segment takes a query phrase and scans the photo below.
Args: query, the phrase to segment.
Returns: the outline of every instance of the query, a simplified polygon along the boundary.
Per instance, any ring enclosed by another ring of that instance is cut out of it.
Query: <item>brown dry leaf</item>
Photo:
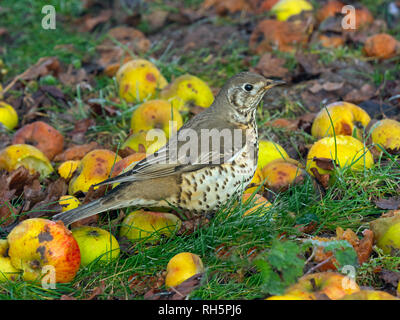
[[[300,120],[298,119],[293,119],[279,118],[265,124],[269,127],[284,128],[288,130],[293,131],[294,131],[298,129],[298,127]]]
[[[267,19],[260,22],[256,27],[250,37],[249,46],[251,50],[258,54],[262,54],[265,52],[271,51],[278,48],[280,51],[289,52],[294,51],[297,47],[306,45],[308,41],[309,35],[308,33],[309,25],[301,21],[287,22],[289,21],[280,21]]]
[[[106,9],[107,10],[103,10],[98,13],[94,14],[91,13],[87,14],[81,18],[77,20],[78,29],[79,31],[84,32],[89,32],[93,30],[96,26],[109,20],[112,16],[112,10]]]
[[[41,57],[37,63],[26,70],[22,73],[17,76],[6,86],[2,92],[4,94],[19,80],[23,80],[27,81],[31,80],[35,80],[41,77],[45,76],[49,74],[54,74],[52,75],[57,76],[60,70],[60,63],[57,57]]]
[[[251,7],[251,2],[244,0],[205,0],[203,3],[203,7],[204,9],[208,9],[212,7],[214,8],[218,15],[226,15],[230,13],[243,12],[241,11],[251,12],[255,9]]]
[[[9,190],[7,184],[5,183],[7,174],[6,172],[1,172],[0,175],[0,181],[2,182],[0,185],[0,224],[4,226],[6,226],[12,223],[12,219],[9,219],[11,216],[16,214],[17,213],[15,208],[11,205],[10,200],[14,197],[15,193],[16,190]]]
[[[40,217],[45,215],[50,216],[62,211],[58,201],[60,197],[67,194],[68,186],[64,179],[61,178],[57,180],[50,183],[45,190],[43,199],[41,201],[37,201],[33,206],[31,205],[29,209],[25,209],[25,204],[23,211],[29,210],[29,212],[26,216],[30,218],[36,217]]]
[[[104,68],[110,67],[107,74],[112,70],[117,71],[121,61],[127,61],[127,59],[132,59],[131,54],[142,54],[148,51],[151,43],[142,32],[136,29],[122,26],[111,29],[108,33],[108,37],[99,45],[96,48],[101,57],[97,61],[97,63]]]
[[[33,182],[39,178],[40,174],[38,173],[30,174],[28,170],[24,167],[21,166],[7,175],[6,180],[6,185],[9,190],[15,190],[17,195],[20,195],[24,189],[25,186],[28,185],[32,184]]]
[[[128,281],[130,290],[136,295],[143,295],[147,292],[151,291],[152,290],[158,290],[163,286],[164,282],[165,281],[163,276],[162,275],[150,276],[141,276],[137,273],[136,273],[129,276]]]
[[[330,174],[323,174],[321,175],[317,169],[317,168],[314,167],[310,169],[316,179],[323,188],[326,189],[329,187]]]
[[[166,291],[162,292],[158,292],[158,290],[153,288],[147,292],[144,296],[144,300],[185,300],[189,294],[199,286],[204,274],[202,272],[191,277],[175,287],[170,288]]]
[[[74,86],[78,84],[88,80],[88,77],[86,71],[82,68],[77,70],[71,65],[69,65],[67,71],[62,73],[59,75],[59,79],[62,84],[66,86]]]
[[[314,157],[313,160],[319,168],[326,170],[334,170],[335,167],[334,162],[332,159],[328,158],[320,158]]]
[[[62,295],[60,298],[60,300],[78,300],[78,299],[69,295]]]
[[[81,160],[87,153],[100,147],[98,143],[96,142],[90,142],[89,144],[79,145],[77,145],[70,147],[62,153],[55,156],[54,161],[57,162],[63,162],[69,160]]]
[[[274,56],[270,53],[266,53],[261,56],[261,57],[258,63],[252,71],[259,73],[268,78],[272,77],[276,77],[286,79],[287,76],[289,72],[290,71],[286,68],[284,66],[286,62],[285,59],[276,57]]]
[[[372,231],[367,229],[363,231],[363,238],[360,240],[354,232],[350,229],[343,230],[341,227],[337,227],[336,232],[336,236],[329,238],[318,237],[312,238],[319,241],[326,242],[338,240],[344,240],[350,243],[353,247],[357,254],[358,260],[360,265],[367,261],[372,252],[372,250],[374,239],[374,235]],[[329,262],[326,263],[319,267],[320,271],[332,270],[336,270],[337,260],[333,257],[333,253],[329,251],[324,251],[324,247],[322,246],[316,248],[314,259],[315,262],[320,263],[329,259]]]
[[[366,83],[359,89],[354,89],[347,93],[343,98],[343,100],[357,104],[361,102],[369,100],[375,96],[376,94],[376,90],[374,86],[370,84]]]
[[[103,280],[101,281],[100,282],[100,286],[96,287],[92,290],[92,292],[89,297],[84,300],[93,300],[103,293],[106,287],[105,284],[104,280]]]
[[[318,75],[324,71],[324,68],[317,62],[320,60],[320,56],[317,54],[309,54],[301,52],[297,52],[295,56],[295,58],[299,65],[305,73],[309,74],[310,75]]]
[[[392,198],[384,199],[379,199],[375,201],[376,206],[381,209],[390,210],[395,210],[400,209],[400,197],[390,197]]]

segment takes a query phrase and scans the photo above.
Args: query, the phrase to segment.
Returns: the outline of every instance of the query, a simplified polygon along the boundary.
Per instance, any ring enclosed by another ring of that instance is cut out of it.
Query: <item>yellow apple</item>
[[[137,240],[146,239],[146,241],[154,241],[159,240],[161,236],[170,237],[174,235],[181,227],[181,220],[176,216],[172,214],[163,212],[155,212],[140,210],[131,213],[124,219],[120,231],[120,237],[125,237],[130,240],[137,241]]]
[[[338,136],[334,137],[326,137],[314,143],[307,156],[307,171],[312,174],[311,168],[316,168],[319,174],[326,174],[332,171],[318,167],[314,158],[332,159],[338,167],[342,168],[346,166],[350,166],[352,170],[361,170],[365,168],[371,168],[374,163],[373,157],[370,151],[364,145],[364,144],[357,139],[350,136]]]
[[[257,167],[261,169],[267,164],[272,161],[278,159],[288,159],[289,157],[285,150],[278,144],[272,141],[260,140],[259,143],[258,163]]]
[[[8,147],[0,151],[0,169],[4,169],[11,172],[21,166],[25,167],[31,173],[39,172],[42,178],[46,177],[51,174],[54,170],[49,160],[40,150],[33,146],[26,144],[16,144]]]
[[[13,108],[13,107],[6,103],[0,101],[0,123],[2,123],[8,130],[12,130],[13,129],[17,126],[18,122],[18,116],[16,112]]]
[[[24,280],[31,281],[39,280],[42,275],[42,271],[45,266],[54,266],[55,276],[56,283],[64,283],[72,281],[78,271],[80,264],[80,251],[78,245],[71,232],[61,223],[39,218],[31,218],[23,221],[16,226],[9,234],[7,238],[9,245],[9,254],[12,264],[15,268],[23,271],[22,276]]]
[[[204,267],[200,257],[198,255],[188,252],[183,252],[176,255],[169,261],[167,266],[165,283],[166,287],[174,287],[178,285],[184,281],[197,274],[204,272]]]
[[[79,174],[71,179],[68,191],[70,195],[74,195],[78,191],[86,192],[89,190],[90,186],[101,182],[109,178],[112,169],[115,163],[122,159],[117,155],[113,152],[109,150],[103,149],[97,149],[90,152],[84,156],[80,163],[78,168]]]
[[[154,98],[158,90],[160,90],[168,84],[166,80],[154,64],[144,59],[136,59],[127,62],[121,66],[116,75],[116,77],[119,87],[119,94],[121,98],[128,102],[140,102]]]
[[[335,102],[328,105],[319,112],[313,122],[311,132],[314,137],[320,138],[337,135],[347,135],[352,136],[354,132],[355,137],[361,140],[363,136],[363,128],[367,127],[371,119],[368,114],[363,109],[356,105],[348,102],[341,101],[339,102]]]
[[[101,261],[109,262],[118,258],[120,253],[120,248],[118,242],[114,236],[109,232],[103,229],[96,227],[87,226],[83,226],[73,229],[72,230],[72,234],[75,239],[78,243],[81,254],[81,265],[86,266],[98,258],[100,262]]]
[[[281,0],[275,4],[271,9],[271,12],[274,13],[279,21],[285,21],[291,17],[291,16],[299,14],[303,11],[309,11],[313,10],[313,6],[308,2],[304,0]]]
[[[168,86],[164,88],[161,92],[161,98],[169,101],[172,105],[174,107],[181,111],[182,110],[187,110],[189,105],[191,104],[205,108],[207,108],[213,103],[214,99],[213,93],[208,85],[204,81],[197,77],[192,75],[187,74],[181,76],[176,79]]]
[[[376,145],[380,145],[385,149],[389,151],[393,151],[397,152],[400,151],[400,122],[394,120],[388,119],[384,119],[377,122],[371,129],[371,134],[372,142]]]
[[[141,131],[148,131],[152,129],[161,129],[165,133],[166,141],[183,125],[183,121],[182,117],[177,109],[172,107],[167,100],[157,100],[151,100],[142,104],[133,112],[131,120],[131,127],[132,133],[137,133]],[[162,143],[163,139],[159,142]]]

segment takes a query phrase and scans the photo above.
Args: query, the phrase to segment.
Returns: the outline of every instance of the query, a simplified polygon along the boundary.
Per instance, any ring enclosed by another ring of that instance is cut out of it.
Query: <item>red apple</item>
[[[50,266],[54,267],[55,275],[55,279],[57,283],[63,283],[70,282],[75,276],[80,266],[81,258],[79,247],[71,232],[60,222],[54,222],[46,219],[36,218],[24,220],[13,229],[8,236],[9,248],[9,254],[11,262],[14,267],[23,271],[23,276],[24,280],[32,281],[37,280],[44,275],[42,271],[44,267]]]

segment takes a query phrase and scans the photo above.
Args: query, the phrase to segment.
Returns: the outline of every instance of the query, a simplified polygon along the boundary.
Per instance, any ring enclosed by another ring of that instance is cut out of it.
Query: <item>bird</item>
[[[61,221],[67,226],[77,221],[105,211],[120,209],[127,207],[173,207],[190,212],[195,215],[206,215],[215,213],[230,199],[238,195],[251,181],[257,168],[258,152],[258,132],[256,120],[256,110],[263,97],[271,88],[285,83],[284,81],[268,79],[259,74],[247,71],[239,73],[227,80],[215,98],[211,106],[189,120],[170,138],[166,145],[137,163],[129,170],[117,176],[106,180],[94,186],[119,184],[102,197],[77,208],[57,214],[51,218],[55,221]]]

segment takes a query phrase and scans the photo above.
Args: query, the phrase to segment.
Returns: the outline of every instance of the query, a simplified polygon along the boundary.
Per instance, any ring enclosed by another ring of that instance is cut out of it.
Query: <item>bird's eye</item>
[[[253,89],[253,85],[249,84],[245,84],[244,87],[245,90],[249,92],[250,91]]]

